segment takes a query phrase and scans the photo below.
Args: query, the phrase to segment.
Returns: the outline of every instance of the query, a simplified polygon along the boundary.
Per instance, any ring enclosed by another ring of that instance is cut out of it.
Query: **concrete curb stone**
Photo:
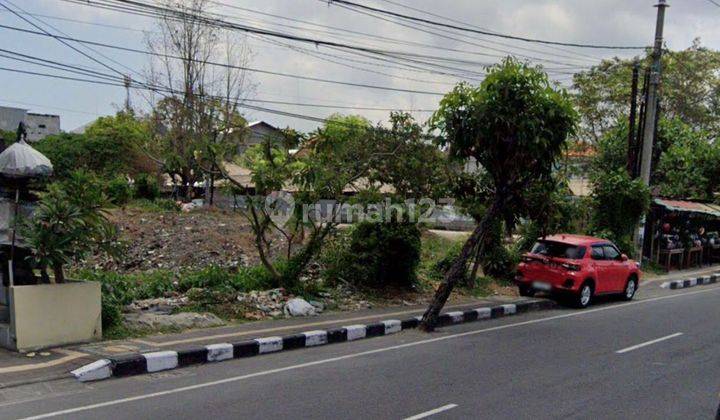
[[[263,354],[308,347],[313,347],[393,334],[405,330],[417,328],[422,317],[417,316],[403,320],[392,319],[366,325],[362,324],[352,325],[326,330],[317,330],[281,337],[267,337],[233,343],[210,344],[205,346],[178,351],[164,351],[134,354],[110,359],[101,359],[72,371],[72,375],[81,382],[102,380],[112,377],[122,377],[156,372],[194,365],[255,356]],[[441,314],[439,318],[439,325],[443,326],[496,318],[555,307],[555,303],[550,300],[536,300],[475,309],[462,312],[458,311]]]
[[[720,279],[720,272],[717,272],[710,275],[701,276],[687,279],[670,281],[661,284],[661,288],[668,288],[673,290],[678,289],[688,288],[697,286],[713,284],[717,283]]]

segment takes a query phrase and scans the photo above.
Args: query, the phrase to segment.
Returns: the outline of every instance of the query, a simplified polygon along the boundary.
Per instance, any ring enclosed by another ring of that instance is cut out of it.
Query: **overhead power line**
[[[93,77],[101,80],[99,80],[70,77],[28,71],[27,74],[49,77],[55,77],[73,81],[93,83],[108,82],[99,84],[106,84],[110,86],[119,86],[125,83],[124,78],[121,83],[118,77],[92,69],[72,65],[52,60],[44,59],[4,49],[0,49],[0,57],[13,60],[55,69],[80,75]],[[429,113],[436,111],[431,109],[404,109],[397,107],[378,107],[362,105],[340,105],[272,100],[256,99],[243,99],[243,102],[284,105],[302,107],[336,109],[347,109],[373,111],[392,111],[415,112]],[[142,86],[154,91],[159,91],[168,90],[164,86],[143,84]],[[13,69],[3,68],[3,70],[10,71]]]
[[[624,50],[643,50],[647,48],[646,46],[623,46],[566,42],[554,41],[524,37],[494,32],[450,24],[408,15],[345,0],[325,0],[330,4],[336,3],[348,6],[352,8],[366,10],[400,18],[411,21],[419,22],[435,26],[489,36],[540,44],[595,49]]]
[[[440,96],[445,94],[441,92],[407,89],[343,81],[291,74],[243,66],[239,66],[216,62],[209,61],[203,63],[209,65],[235,69],[271,75],[332,84],[336,84],[364,88],[398,92]],[[51,36],[55,38],[72,41],[80,43],[140,54],[149,55],[178,60],[187,60],[187,58],[128,47],[69,37],[49,35],[43,32],[36,31],[0,24],[0,28],[22,32],[40,36]]]
[[[219,1],[215,1],[211,0],[211,3],[228,8],[268,17],[284,20],[321,29],[312,29],[288,25],[284,25],[273,21],[272,24],[302,30],[319,32],[332,35],[338,33],[342,33],[375,39],[385,42],[441,50],[451,52],[491,57],[502,58],[508,54],[515,55],[519,55],[512,51],[508,50],[500,50],[489,48],[494,51],[501,51],[506,55],[491,54],[465,49],[453,48],[407,40],[403,40],[386,36],[353,30],[334,26],[324,25],[304,20],[265,12],[247,8]],[[552,47],[545,47],[559,51],[563,51],[579,57],[572,57],[567,55],[554,53],[530,48],[526,48],[490,40],[483,40],[489,43],[504,46],[509,48],[575,60],[580,60],[596,62],[600,60],[599,58],[590,56],[573,51]],[[543,58],[533,58],[541,62],[546,60]],[[527,56],[528,59],[533,57]]]
[[[320,123],[327,123],[329,119],[325,118],[312,116],[254,105],[248,104],[242,101],[232,101],[230,102],[242,108],[283,116]],[[95,80],[50,74],[31,71],[4,67],[0,67],[0,71],[6,71],[29,75],[47,77],[73,81],[89,83],[100,85],[104,85],[124,87],[123,81],[119,79],[117,83],[109,81]],[[196,96],[211,99],[219,99],[226,100],[217,96],[199,94]],[[163,88],[162,91],[172,95],[180,93],[170,88]],[[136,88],[149,90],[151,88],[144,86],[136,86]],[[434,137],[428,134],[427,139],[434,139]]]
[[[525,48],[505,43],[492,42],[494,43],[508,47],[551,55],[555,55],[561,57],[571,58],[577,60],[582,58],[595,62],[599,61],[603,58],[590,55],[573,50],[554,46],[544,46],[545,48],[570,54],[578,57],[569,57],[565,55],[561,55],[548,52]],[[429,15],[435,17],[466,26],[471,27],[490,32],[497,32],[490,29],[471,24],[467,22],[455,19],[426,10],[421,9],[402,3],[391,0],[384,0],[385,2],[393,5]]]
[[[470,72],[476,74],[483,74],[469,69],[438,64],[439,61],[459,62],[457,59],[419,54],[412,52],[397,51],[380,49],[331,40],[314,38],[300,34],[291,34],[252,26],[242,23],[229,22],[225,19],[210,17],[206,12],[193,9],[181,9],[131,0],[62,0],[67,2],[102,8],[141,16],[175,20],[189,20],[220,28],[284,39],[296,42],[309,43],[317,47],[322,46],[339,49],[356,54],[364,53],[373,55],[375,59],[388,58],[426,66],[462,72]],[[478,66],[485,66],[489,63],[481,63],[462,60],[468,64]]]

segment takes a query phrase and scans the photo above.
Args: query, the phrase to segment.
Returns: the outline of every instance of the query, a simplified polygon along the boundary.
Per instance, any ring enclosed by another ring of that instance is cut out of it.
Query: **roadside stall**
[[[649,245],[649,252],[654,262],[668,270],[695,267],[720,262],[720,205],[690,201],[674,200],[655,198],[652,204],[649,220],[651,224],[652,238]]]

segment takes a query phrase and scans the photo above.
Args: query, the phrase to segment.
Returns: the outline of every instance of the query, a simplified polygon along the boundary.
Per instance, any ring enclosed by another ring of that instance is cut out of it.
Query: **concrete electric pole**
[[[657,17],[655,41],[653,55],[653,62],[651,70],[649,88],[646,109],[645,124],[642,143],[641,166],[640,176],[644,183],[649,186],[650,182],[651,170],[658,99],[658,89],[660,84],[663,37],[665,10],[669,6],[665,0],[659,0],[657,7]]]
[[[650,186],[652,160],[654,145],[654,138],[656,130],[656,122],[658,103],[658,91],[660,83],[662,50],[665,10],[669,6],[665,0],[659,0],[657,7],[656,33],[653,54],[653,61],[650,73],[650,79],[648,89],[648,94],[645,109],[645,122],[642,143],[640,176],[645,185]],[[637,237],[638,260],[642,263],[643,259],[644,243],[645,236],[649,233],[646,224],[646,216],[642,217]]]

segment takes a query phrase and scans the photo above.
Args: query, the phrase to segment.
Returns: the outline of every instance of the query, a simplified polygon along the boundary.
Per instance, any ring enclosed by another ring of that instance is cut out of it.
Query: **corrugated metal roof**
[[[720,205],[702,203],[690,201],[672,200],[656,198],[654,202],[659,205],[664,207],[668,210],[682,212],[690,212],[701,213],[720,217]]]

